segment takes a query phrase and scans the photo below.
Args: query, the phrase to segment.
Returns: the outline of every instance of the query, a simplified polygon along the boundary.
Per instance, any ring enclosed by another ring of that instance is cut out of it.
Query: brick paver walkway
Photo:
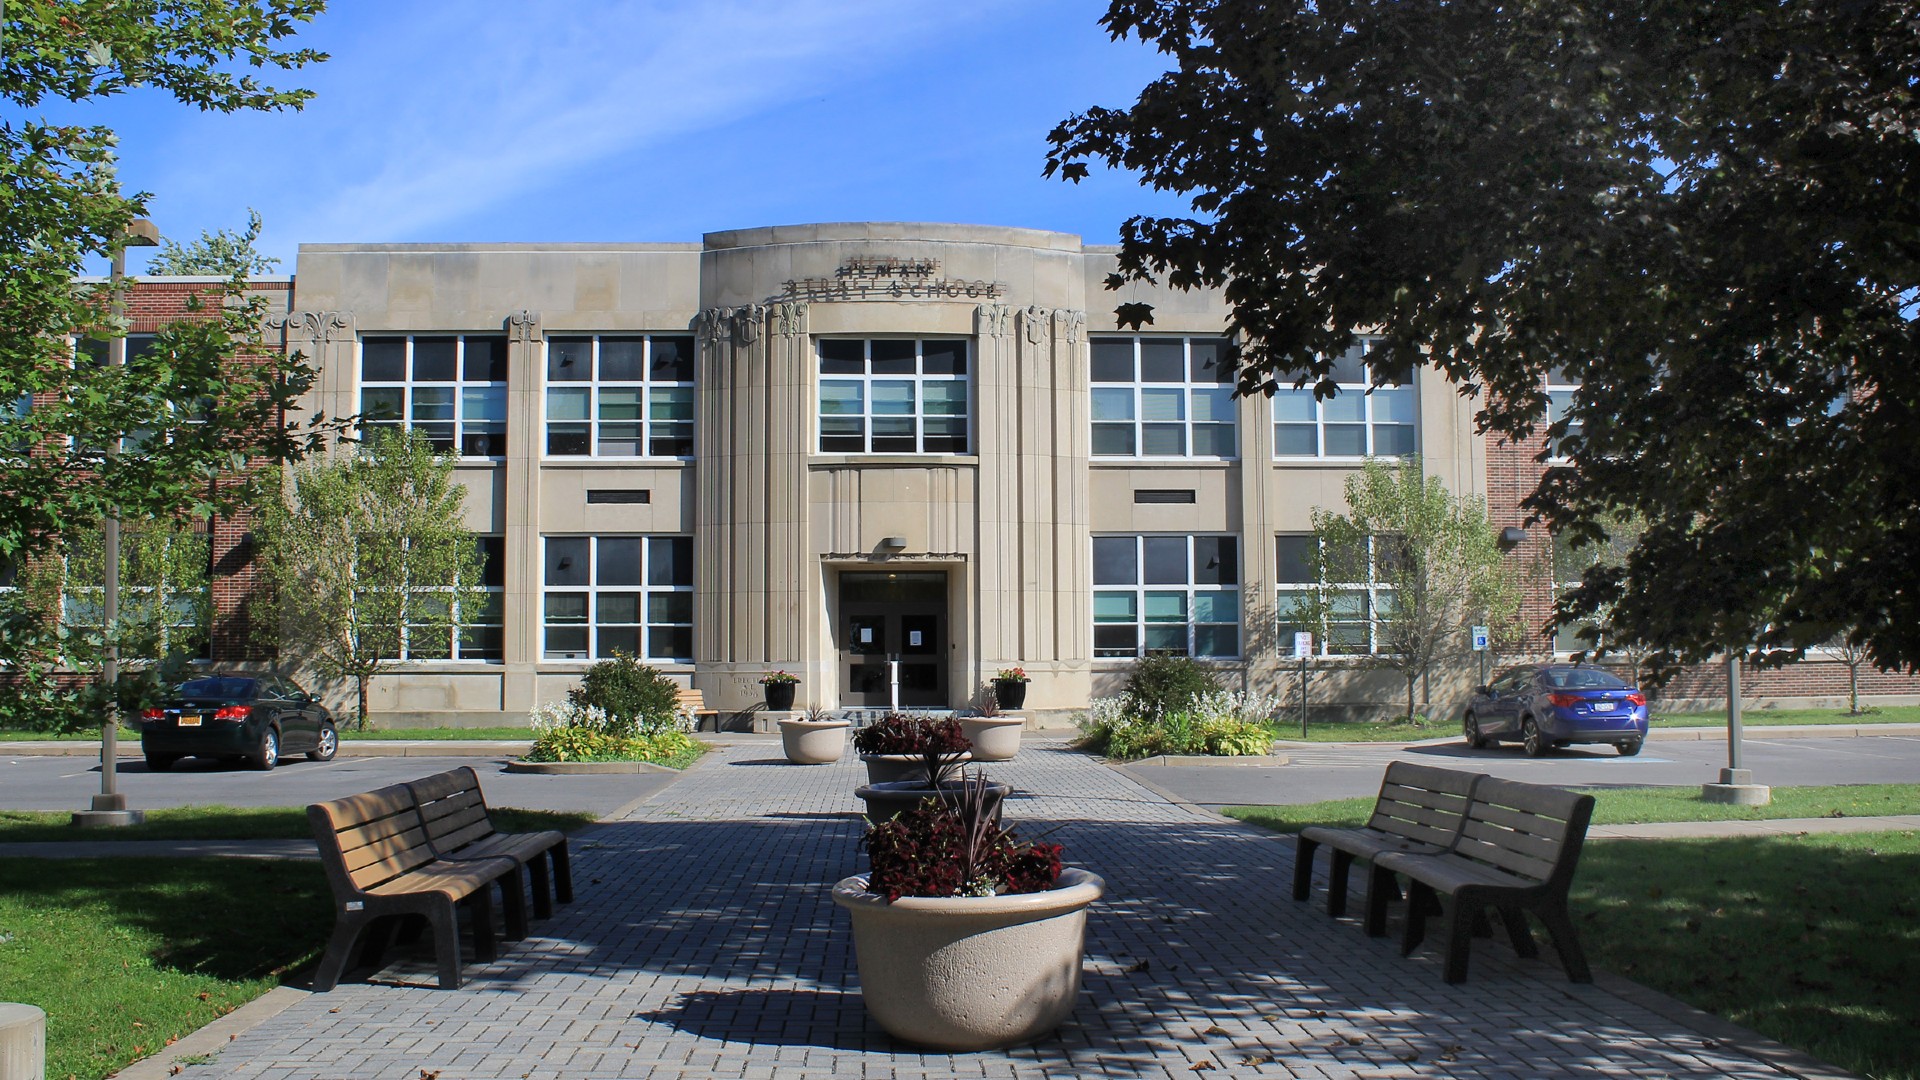
[[[1691,1028],[1599,986],[1572,986],[1547,962],[1520,960],[1495,939],[1476,942],[1471,980],[1458,988],[1442,983],[1434,943],[1410,960],[1399,957],[1396,938],[1366,939],[1352,919],[1328,920],[1319,894],[1307,905],[1288,898],[1292,844],[1176,805],[1058,744],[1040,742],[990,772],[1019,791],[1007,813],[1029,835],[1056,823],[1069,860],[1105,876],[1109,895],[1091,912],[1084,994],[1073,1018],[1051,1038],[1013,1051],[967,1055],[924,1054],[893,1041],[864,1017],[845,916],[829,900],[831,882],[860,868],[854,789],[864,776],[858,763],[793,768],[765,746],[739,746],[712,756],[653,802],[575,842],[577,900],[492,964],[469,967],[468,989],[435,990],[423,958],[300,1002],[231,1042],[211,1063],[187,1066],[181,1077],[405,1078],[827,1077],[1780,1077],[1780,1073]]]

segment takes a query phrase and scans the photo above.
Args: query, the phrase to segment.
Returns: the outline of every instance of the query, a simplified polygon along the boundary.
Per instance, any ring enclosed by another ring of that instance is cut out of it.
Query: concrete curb
[[[515,759],[505,762],[505,771],[513,773],[544,775],[585,775],[663,773],[677,774],[681,771],[657,763],[637,761],[585,762],[533,762]]]
[[[310,992],[286,986],[280,986],[189,1034],[157,1053],[132,1063],[112,1076],[111,1080],[167,1080],[175,1062],[181,1058],[217,1054],[239,1035],[271,1019],[310,995]]]

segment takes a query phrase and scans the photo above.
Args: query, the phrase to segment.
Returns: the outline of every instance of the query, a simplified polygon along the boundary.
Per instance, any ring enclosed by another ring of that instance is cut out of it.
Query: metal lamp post
[[[92,798],[90,810],[74,812],[73,823],[82,826],[114,826],[136,824],[144,819],[144,812],[128,810],[125,795],[118,791],[116,766],[118,751],[117,739],[119,720],[118,705],[113,693],[119,673],[119,652],[114,630],[119,615],[120,555],[120,519],[116,509],[104,522],[104,590],[102,616],[108,644],[101,675],[109,695],[102,727],[101,754],[101,792]],[[108,341],[107,360],[108,367],[123,367],[126,359],[126,301],[124,289],[126,247],[156,246],[160,243],[158,228],[148,219],[133,219],[111,257],[109,282],[112,293],[111,308],[119,334]],[[118,438],[110,440],[104,451],[109,458],[117,455],[120,449]]]

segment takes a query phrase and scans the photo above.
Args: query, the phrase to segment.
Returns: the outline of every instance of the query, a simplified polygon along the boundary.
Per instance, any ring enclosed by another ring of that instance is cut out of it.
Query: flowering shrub
[[[1230,756],[1257,756],[1269,753],[1274,734],[1270,719],[1279,703],[1273,696],[1233,691],[1216,690],[1196,696],[1188,709],[1165,713],[1156,718],[1136,714],[1125,697],[1093,699],[1088,715],[1079,722],[1084,747],[1120,760],[1168,754]]]
[[[759,681],[762,685],[783,684],[796,684],[800,681],[798,677],[785,671],[776,671],[762,677]]]
[[[1030,681],[1028,676],[1020,666],[999,670],[996,675],[997,680],[1005,681],[1026,682]]]
[[[953,802],[928,801],[868,830],[865,841],[870,860],[869,891],[885,895],[890,902],[903,897],[985,896],[1043,891],[1055,887],[1061,870],[1061,845],[1019,841],[1012,830],[995,825],[988,803],[984,775],[961,780],[966,789]]]
[[[601,730],[628,735],[651,735],[673,730],[692,731],[692,717],[682,712],[678,701],[679,686],[664,674],[628,655],[617,654],[611,658],[596,662],[583,674],[580,687],[568,692],[567,703],[582,709],[598,710],[605,719],[600,723]]]
[[[706,749],[686,733],[691,730],[692,716],[679,713],[665,723],[641,723],[609,715],[606,710],[569,701],[536,704],[528,716],[536,739],[525,760],[540,762],[586,761],[649,761],[678,768],[689,763]]]

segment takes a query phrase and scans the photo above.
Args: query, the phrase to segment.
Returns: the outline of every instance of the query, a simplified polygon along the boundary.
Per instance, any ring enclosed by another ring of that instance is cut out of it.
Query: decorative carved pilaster
[[[771,306],[774,335],[782,337],[791,338],[805,337],[808,332],[807,328],[808,306],[806,302],[779,302]]]
[[[743,345],[751,344],[759,340],[766,322],[768,310],[765,304],[747,304],[735,309],[733,315],[733,327],[736,341]]]
[[[530,346],[534,341],[543,337],[541,325],[541,312],[523,309],[510,315],[507,320],[509,332],[513,341],[523,346]]]
[[[1023,309],[1020,313],[1026,339],[1029,343],[1037,345],[1045,340],[1051,331],[1054,313],[1053,309],[1037,306],[1030,306]]]
[[[726,340],[731,333],[732,314],[731,309],[720,307],[703,309],[695,324],[696,338],[701,346],[715,345]]]
[[[290,344],[296,339],[320,346],[355,337],[355,320],[352,312],[330,311],[294,311],[269,317],[267,324],[269,328],[283,333]]]
[[[1012,310],[1008,305],[996,303],[976,305],[976,328],[979,336],[1002,338],[1009,336],[1012,318]]]
[[[1086,315],[1084,311],[1068,309],[1057,309],[1053,312],[1055,337],[1070,344],[1077,344],[1082,338],[1086,323]]]

